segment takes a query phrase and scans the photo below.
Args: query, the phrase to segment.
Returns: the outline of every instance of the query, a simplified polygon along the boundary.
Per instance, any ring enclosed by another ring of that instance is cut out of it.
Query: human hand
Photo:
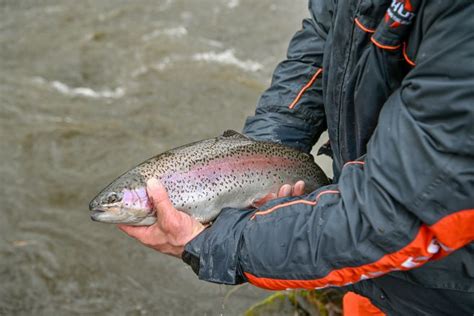
[[[295,196],[303,195],[304,193],[305,185],[304,181],[301,181],[301,180],[296,182],[294,186],[292,186],[288,184],[283,185],[279,190],[279,191],[276,197],[280,198],[284,197]]]
[[[205,229],[205,226],[187,214],[176,209],[171,202],[164,186],[157,179],[152,179],[147,182],[147,193],[152,202],[152,204],[157,216],[157,222],[150,226],[131,226],[120,224],[117,227],[130,236],[138,240],[146,246],[166,254],[181,258],[185,245]]]
[[[262,198],[253,202],[252,205],[253,207],[258,208],[265,204],[267,202],[274,199],[292,196],[296,196],[303,195],[304,193],[305,185],[304,181],[300,181],[302,180],[296,182],[294,186],[292,186],[289,184],[285,184],[281,186],[278,192],[279,193],[272,193],[268,194]]]
[[[264,198],[263,200],[259,201],[259,204],[264,204],[261,202],[266,202],[273,199],[286,197],[304,195],[305,185],[304,181],[301,180],[296,182],[294,186],[292,186],[289,184],[285,184],[281,186],[277,194],[273,193],[271,193]]]

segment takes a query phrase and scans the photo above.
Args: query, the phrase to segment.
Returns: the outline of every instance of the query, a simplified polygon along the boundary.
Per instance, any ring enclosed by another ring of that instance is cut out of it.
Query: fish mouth
[[[106,211],[102,209],[98,208],[95,208],[90,210],[90,216],[93,221],[97,221],[99,222],[103,221],[101,219],[102,213],[103,215]]]
[[[91,220],[98,222],[115,224],[122,223],[126,222],[127,217],[122,214],[115,214],[107,210],[99,209],[94,209],[90,211],[90,216]]]
[[[147,226],[152,224],[156,221],[156,217],[154,213],[151,213],[146,210],[141,210],[143,214],[139,214],[128,212],[122,208],[116,209],[101,208],[97,207],[90,210],[90,216],[93,221],[104,223],[117,224],[124,224],[136,226]]]

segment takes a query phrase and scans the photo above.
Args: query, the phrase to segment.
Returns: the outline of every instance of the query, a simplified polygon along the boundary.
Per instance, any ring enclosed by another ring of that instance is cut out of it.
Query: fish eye
[[[107,196],[107,203],[110,204],[114,203],[119,201],[119,195],[113,192],[111,193]]]

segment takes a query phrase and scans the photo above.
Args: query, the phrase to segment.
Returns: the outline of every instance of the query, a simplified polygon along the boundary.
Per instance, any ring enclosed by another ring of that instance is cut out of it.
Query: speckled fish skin
[[[234,131],[226,131],[222,136],[193,143],[164,152],[138,165],[116,179],[94,198],[89,205],[92,220],[108,223],[121,223],[138,226],[154,224],[156,218],[146,192],[146,181],[156,177],[166,188],[173,205],[179,210],[185,212],[204,223],[212,221],[224,207],[247,208],[270,193],[276,193],[283,184],[294,184],[299,180],[305,181],[305,192],[310,192],[329,182],[325,174],[314,161],[312,156],[280,144],[252,140]]]

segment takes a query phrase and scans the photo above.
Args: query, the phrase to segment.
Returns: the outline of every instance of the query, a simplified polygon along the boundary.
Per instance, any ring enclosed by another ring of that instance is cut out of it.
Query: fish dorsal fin
[[[226,130],[222,135],[222,137],[227,138],[231,137],[234,138],[238,138],[249,139],[248,137],[240,133],[233,130]]]

